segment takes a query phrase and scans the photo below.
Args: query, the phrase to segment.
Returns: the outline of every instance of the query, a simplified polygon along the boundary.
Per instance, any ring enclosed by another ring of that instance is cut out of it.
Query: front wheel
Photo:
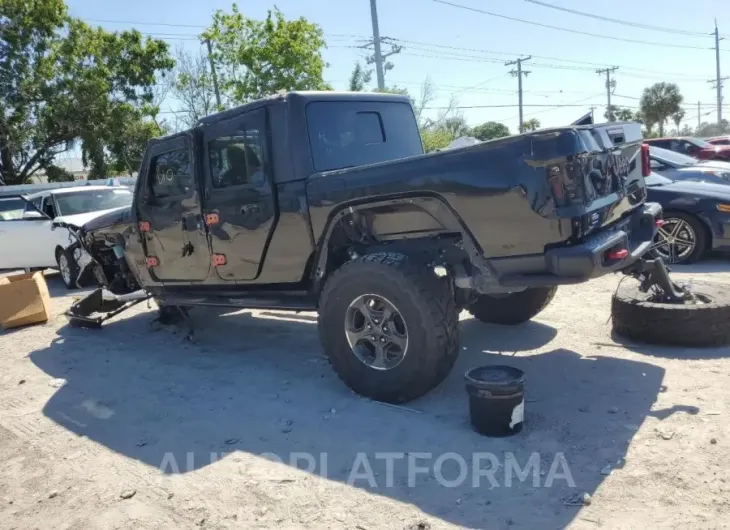
[[[335,372],[355,392],[376,400],[393,403],[403,403],[424,395],[442,381],[451,370],[458,354],[458,313],[449,283],[438,277],[426,266],[399,253],[378,253],[361,257],[345,264],[328,279],[320,298],[318,323],[322,345]]]
[[[558,287],[544,287],[528,288],[523,291],[506,294],[494,295],[478,295],[475,301],[470,304],[467,309],[474,317],[483,322],[488,323],[508,325],[515,325],[523,323],[531,319],[541,312],[554,298]]]
[[[79,267],[71,252],[64,249],[60,249],[57,254],[57,262],[62,280],[68,289],[76,289],[77,285],[76,280],[79,273]]]

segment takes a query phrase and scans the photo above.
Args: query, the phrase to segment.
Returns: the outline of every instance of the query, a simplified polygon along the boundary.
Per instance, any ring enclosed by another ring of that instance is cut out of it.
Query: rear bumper
[[[656,221],[662,217],[662,207],[656,203],[646,203],[637,209],[626,219],[585,239],[578,245],[556,247],[546,250],[545,254],[540,256],[527,256],[494,261],[490,260],[499,277],[499,282],[502,286],[527,287],[580,283],[594,278],[625,269],[643,257],[651,248],[656,232]],[[610,258],[608,253],[624,249],[628,252],[624,258],[616,259]]]
[[[633,213],[630,217],[609,230],[604,230],[576,246],[550,249],[546,253],[546,265],[549,273],[562,277],[588,279],[620,270],[630,265],[642,257],[651,249],[656,232],[656,220],[661,217],[662,209],[658,203],[647,203]],[[628,255],[622,259],[611,259],[608,255],[609,251],[627,249]]]

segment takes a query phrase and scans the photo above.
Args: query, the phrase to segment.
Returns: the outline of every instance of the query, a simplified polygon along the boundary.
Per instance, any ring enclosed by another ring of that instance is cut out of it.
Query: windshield
[[[657,186],[661,186],[672,183],[673,181],[667,178],[652,172],[650,176],[645,178],[645,182],[647,186],[652,187]]]
[[[58,208],[58,215],[67,216],[81,214],[131,205],[133,196],[130,190],[124,189],[99,189],[93,190],[56,194],[55,197]]]
[[[711,144],[703,140],[695,138],[687,138],[686,140],[690,143],[694,144],[696,146],[704,149],[705,148],[711,148],[715,147]]]
[[[698,164],[698,160],[690,156],[662,148],[651,146],[650,149],[650,155],[662,161],[668,162],[669,164],[681,166],[690,166]]]

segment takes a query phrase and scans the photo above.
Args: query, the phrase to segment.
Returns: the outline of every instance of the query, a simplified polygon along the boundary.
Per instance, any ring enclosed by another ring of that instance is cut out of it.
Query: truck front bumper
[[[580,283],[590,279],[625,269],[646,255],[652,247],[657,229],[657,221],[662,217],[662,207],[657,203],[645,203],[625,219],[586,238],[580,244],[548,248],[543,256],[531,256],[504,260],[500,263],[490,260],[498,275],[500,286],[517,288]]]

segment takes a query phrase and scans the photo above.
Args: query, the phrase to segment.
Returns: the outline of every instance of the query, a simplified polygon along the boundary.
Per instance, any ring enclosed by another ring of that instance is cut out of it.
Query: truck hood
[[[131,213],[131,206],[125,206],[117,208],[67,216],[62,216],[56,217],[53,221],[53,226],[68,226],[78,228],[85,227],[83,228],[92,229],[113,224],[120,222],[125,217],[124,213]]]

